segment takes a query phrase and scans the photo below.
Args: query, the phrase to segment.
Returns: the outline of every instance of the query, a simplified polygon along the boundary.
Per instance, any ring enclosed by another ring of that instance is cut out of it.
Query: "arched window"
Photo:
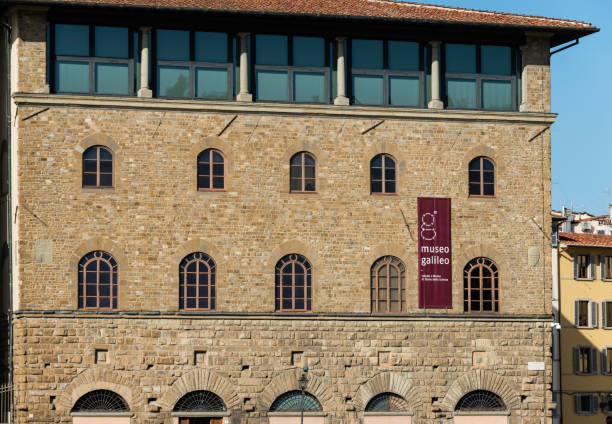
[[[396,184],[397,180],[396,169],[396,163],[393,157],[387,154],[379,154],[372,159],[370,163],[371,189],[371,193],[390,194],[396,194],[397,190]]]
[[[312,287],[312,267],[308,260],[304,257],[298,254],[289,254],[280,259],[276,264],[275,275],[275,305],[276,311],[281,311],[302,312],[311,311]]]
[[[207,149],[200,153],[198,156],[197,186],[199,191],[221,191],[225,190],[225,161],[224,157],[220,151],[213,149]]]
[[[316,161],[313,155],[307,152],[300,152],[293,156],[290,161],[290,192],[314,192],[317,190],[316,175]]]
[[[127,412],[130,410],[128,404],[121,396],[114,392],[107,390],[95,390],[87,393],[78,399],[72,409],[72,413],[108,413]]]
[[[464,267],[464,311],[469,312],[499,312],[499,281],[498,266],[488,258],[480,257],[472,260]]]
[[[183,396],[176,404],[173,410],[175,412],[221,412],[226,411],[226,407],[223,401],[219,396],[212,392],[203,390],[190,392]]]
[[[80,261],[78,267],[78,305],[79,309],[117,309],[118,275],[118,266],[115,260],[109,253],[102,251],[93,251],[84,256]]]
[[[321,411],[322,409],[321,405],[317,399],[308,392],[304,392],[304,397],[299,389],[285,393],[279,396],[273,403],[270,408],[270,411],[279,412],[298,412],[302,410],[302,404],[304,411]]]
[[[181,262],[179,266],[179,310],[214,310],[216,306],[216,267],[212,258],[201,252],[196,252],[185,257]]]
[[[365,412],[405,412],[409,411],[409,406],[405,399],[397,394],[391,393],[382,393],[377,395],[369,401],[365,409]]]
[[[483,390],[476,390],[465,395],[460,399],[455,408],[456,411],[462,411],[466,412],[473,411],[502,411],[507,409],[502,399],[494,393]]]
[[[110,149],[100,145],[88,148],[83,154],[83,161],[82,168],[83,172],[82,177],[82,186],[85,188],[92,188],[113,187],[113,156]]]
[[[371,267],[371,309],[372,313],[396,313],[405,312],[406,308],[405,287],[405,267],[401,260],[393,256],[386,256],[377,260]]]
[[[493,162],[491,159],[484,157],[478,157],[469,162],[469,195],[472,196],[491,197],[495,196],[495,167]]]

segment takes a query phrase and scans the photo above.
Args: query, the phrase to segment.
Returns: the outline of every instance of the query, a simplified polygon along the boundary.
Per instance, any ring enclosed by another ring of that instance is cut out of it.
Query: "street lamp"
[[[298,382],[299,382],[299,386],[301,391],[300,414],[300,424],[303,424],[304,416],[304,399],[305,391],[308,381],[307,375],[308,371],[308,366],[304,364],[303,371],[301,377]]]

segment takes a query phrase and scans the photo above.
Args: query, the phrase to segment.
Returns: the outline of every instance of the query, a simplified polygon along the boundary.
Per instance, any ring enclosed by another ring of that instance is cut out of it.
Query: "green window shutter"
[[[604,301],[602,303],[602,328],[604,328],[608,327],[607,318],[607,314],[608,302]]]
[[[602,350],[601,355],[601,372],[602,374],[606,374],[607,372],[607,350],[605,346]]]
[[[605,259],[604,261],[605,256],[601,255],[599,256],[600,272],[600,280],[602,280],[603,281],[605,277]]]
[[[582,412],[581,409],[581,395],[574,395],[575,405],[575,411],[578,415],[579,414]]]
[[[577,328],[579,325],[579,300],[575,300],[574,305],[575,306],[574,311],[574,324]]]
[[[599,398],[597,394],[592,394],[591,397],[591,411],[589,411],[593,414],[595,414],[598,412],[599,408]]]
[[[579,349],[578,347],[574,347],[573,350],[573,360],[574,370],[574,374],[579,374],[580,369],[579,366]]]
[[[599,355],[599,351],[595,348],[591,348],[590,350],[591,374],[597,374],[598,372],[598,363],[597,359]]]
[[[573,256],[573,263],[574,275],[574,279],[578,279],[579,274],[578,269],[578,256],[579,255],[575,254]]]
[[[596,264],[595,259],[597,258],[593,255],[589,255],[589,268],[590,278],[591,280],[595,280],[596,278]]]

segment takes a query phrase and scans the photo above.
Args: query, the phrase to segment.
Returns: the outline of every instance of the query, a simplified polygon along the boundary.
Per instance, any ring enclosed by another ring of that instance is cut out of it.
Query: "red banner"
[[[451,238],[451,199],[445,198],[418,198],[418,228],[419,292],[419,308],[452,308],[452,261]]]

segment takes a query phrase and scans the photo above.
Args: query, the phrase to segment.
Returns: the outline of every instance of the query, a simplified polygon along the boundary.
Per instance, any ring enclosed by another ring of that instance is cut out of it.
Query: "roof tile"
[[[612,235],[592,234],[585,234],[571,233],[561,232],[559,234],[560,238],[560,242],[568,246],[602,247],[612,247]]]

